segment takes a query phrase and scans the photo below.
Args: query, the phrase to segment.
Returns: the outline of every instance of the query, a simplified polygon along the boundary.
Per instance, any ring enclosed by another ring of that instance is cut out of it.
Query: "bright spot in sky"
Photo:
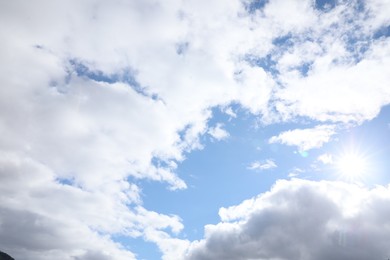
[[[339,159],[337,160],[336,165],[337,168],[339,173],[340,173],[342,178],[348,180],[357,180],[361,179],[363,175],[367,172],[368,169],[367,164],[368,166],[367,158],[363,155],[355,151],[350,151],[341,155]]]

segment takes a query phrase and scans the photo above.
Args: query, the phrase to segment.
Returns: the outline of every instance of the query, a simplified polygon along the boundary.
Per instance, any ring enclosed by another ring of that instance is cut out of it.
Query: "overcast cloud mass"
[[[390,191],[386,182],[372,188],[335,181],[282,180],[235,206],[219,209],[220,223],[205,223],[204,238],[192,240],[182,233],[187,221],[175,213],[163,213],[144,206],[142,181],[157,182],[178,195],[191,187],[177,171],[191,152],[205,148],[204,136],[215,142],[229,142],[228,122],[210,123],[214,116],[212,109],[219,108],[232,120],[238,117],[232,106],[238,106],[261,127],[298,121],[311,122],[301,127],[273,133],[266,141],[267,145],[280,144],[295,146],[300,151],[320,148],[334,137],[340,129],[349,129],[374,119],[390,101],[390,2],[386,0],[353,0],[325,1],[303,0],[228,0],[136,0],[36,1],[2,0],[0,4],[0,250],[19,260],[73,260],[138,259],[136,247],[122,241],[116,237],[138,238],[156,244],[163,259],[318,259],[383,259],[390,254]],[[278,171],[280,163],[265,154],[264,159],[249,161],[243,168]]]

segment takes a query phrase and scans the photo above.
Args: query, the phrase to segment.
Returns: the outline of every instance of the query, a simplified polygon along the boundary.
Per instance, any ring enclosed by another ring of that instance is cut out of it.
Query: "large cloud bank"
[[[173,259],[191,243],[176,237],[184,227],[179,216],[160,214],[142,207],[141,188],[133,179],[146,179],[166,183],[170,190],[186,189],[187,185],[174,171],[185,157],[185,153],[201,147],[199,136],[213,132],[218,140],[229,135],[207,128],[207,122],[212,115],[209,108],[237,103],[259,117],[264,124],[301,117],[322,121],[358,123],[375,117],[382,106],[390,102],[389,74],[390,40],[379,33],[389,25],[389,1],[369,0],[362,6],[361,1],[343,1],[331,8],[317,9],[313,1],[278,1],[243,1],[174,1],[97,1],[14,1],[0,2],[0,242],[2,249],[18,259],[133,259],[137,256],[112,238],[116,235],[142,238],[157,243],[167,259]],[[300,250],[291,248],[289,252],[297,254]]]
[[[296,179],[291,181],[280,181],[268,192],[246,201],[239,205],[228,208],[221,208],[219,213],[222,221],[216,225],[209,225],[205,227],[205,236],[203,240],[193,242],[185,258],[193,260],[226,259],[236,260],[253,259],[303,260],[318,259],[351,260],[384,259],[389,255],[390,251],[388,244],[390,240],[390,220],[387,216],[390,212],[390,187],[378,187],[370,190],[355,185],[336,182],[315,182]]]

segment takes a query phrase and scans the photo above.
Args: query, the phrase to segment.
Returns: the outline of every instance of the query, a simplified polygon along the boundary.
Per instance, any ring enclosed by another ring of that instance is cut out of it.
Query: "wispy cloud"
[[[323,163],[324,164],[332,164],[333,162],[333,156],[331,154],[325,153],[327,154],[323,154],[318,157],[317,160]]]
[[[292,169],[288,175],[288,177],[293,178],[297,177],[301,174],[305,172],[305,170],[295,167],[296,168]]]
[[[300,129],[291,130],[284,132],[280,133],[278,136],[274,136],[269,139],[269,143],[279,143],[291,146],[297,146],[300,151],[306,151],[315,148],[320,148],[323,144],[328,142],[330,140],[331,136],[335,134],[335,126],[331,125],[321,125],[314,128]]]
[[[237,116],[237,115],[233,110],[231,107],[226,107],[228,108],[224,109],[224,113],[225,113],[231,117],[232,118],[236,118]]]
[[[209,128],[208,133],[210,135],[217,140],[221,140],[225,139],[229,137],[229,133],[224,129],[223,128],[223,124],[219,123],[214,127]]]
[[[247,169],[252,170],[267,170],[272,169],[277,167],[276,163],[271,159],[268,159],[264,161],[256,161],[251,163],[247,168]]]

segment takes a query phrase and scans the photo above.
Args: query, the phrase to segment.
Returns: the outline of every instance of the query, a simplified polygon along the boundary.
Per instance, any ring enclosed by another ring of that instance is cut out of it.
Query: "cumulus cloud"
[[[221,140],[225,139],[229,137],[229,133],[224,129],[223,128],[223,124],[219,123],[214,127],[209,128],[208,133],[211,136],[215,139],[217,140]]]
[[[136,1],[127,3],[122,1],[102,2],[97,1],[56,3],[42,0],[30,5],[17,1],[1,3],[0,29],[2,33],[0,71],[1,168],[2,241],[7,241],[5,250],[21,260],[32,256],[36,259],[70,258],[87,259],[93,258],[132,259],[136,256],[110,238],[114,234],[143,238],[155,242],[164,251],[173,251],[166,245],[183,228],[180,217],[150,211],[142,207],[141,188],[132,183],[132,179],[147,179],[167,183],[170,190],[184,189],[188,186],[175,172],[177,163],[184,159],[184,153],[202,147],[198,137],[206,132],[211,107],[245,100],[245,106],[257,112],[265,108],[271,87],[264,83],[273,80],[260,68],[254,68],[230,58],[230,54],[236,51],[242,54],[247,48],[236,50],[251,29],[243,29],[241,20],[236,13],[243,8],[239,0],[227,4],[215,1],[214,6],[196,1],[183,2],[179,1],[162,2]],[[14,219],[26,219],[26,223],[49,223],[45,226],[25,228],[24,237],[34,242],[28,244],[22,239],[6,239],[20,233],[21,226]],[[216,139],[226,137],[227,133],[219,126],[211,132]],[[234,76],[238,66],[242,77],[238,81]],[[261,103],[252,97],[262,98]]]
[[[277,167],[276,163],[272,159],[268,159],[262,162],[258,161],[256,161],[251,163],[247,168],[247,169],[252,170],[267,170],[272,169]]]
[[[299,116],[304,116],[321,121],[348,122],[360,122],[374,118],[379,112],[381,107],[389,102],[390,96],[388,85],[389,75],[384,69],[389,62],[389,37],[375,38],[376,31],[388,26],[388,18],[384,18],[383,13],[390,8],[390,3],[382,1],[370,1],[363,4],[358,1],[342,1],[326,12],[318,11],[320,15],[316,16],[314,29],[307,30],[301,34],[294,34],[286,39],[285,49],[279,52],[275,57],[277,70],[281,73],[279,77],[282,87],[277,90],[275,95],[276,99],[275,108],[283,119]],[[338,30],[326,30],[332,26],[336,26]]]
[[[300,151],[306,151],[315,148],[320,148],[323,144],[328,142],[333,134],[335,134],[335,127],[332,125],[321,125],[314,128],[300,129],[291,130],[280,133],[278,136],[274,136],[269,139],[269,143],[281,143],[287,145],[293,146],[297,146]]]
[[[98,191],[91,191],[56,181],[54,173],[47,166],[38,163],[29,158],[21,159],[18,155],[1,154],[0,189],[2,191],[0,211],[0,219],[1,227],[0,242],[4,250],[18,259],[51,259],[55,258],[68,259],[75,257],[82,259],[91,254],[95,255],[100,254],[112,259],[135,259],[134,255],[119,244],[110,240],[109,234],[124,234],[134,237],[142,236],[144,229],[161,230],[169,229],[174,233],[179,232],[183,227],[178,216],[168,216],[149,211],[138,205],[138,192],[128,182],[108,183],[105,188]],[[133,205],[133,209],[129,210],[126,205]]]
[[[164,253],[171,256],[186,247],[187,242],[177,243],[175,236],[184,228],[178,216],[160,214],[142,207],[141,187],[135,185],[134,179],[147,179],[164,183],[172,190],[186,189],[187,185],[175,172],[177,164],[184,160],[185,154],[201,147],[200,136],[206,134],[211,107],[238,104],[267,123],[303,116],[321,121],[358,122],[373,118],[383,105],[390,103],[389,81],[389,39],[385,37],[375,38],[374,33],[388,24],[388,2],[381,0],[370,1],[357,14],[357,1],[342,1],[337,7],[322,13],[313,6],[313,1],[265,1],[261,8],[248,8],[250,1],[124,1],[56,1],[40,0],[28,3],[16,0],[0,2],[1,61],[0,86],[0,195],[1,204],[0,238],[5,250],[17,258],[52,259],[134,259],[136,255],[110,238],[116,234],[138,237],[155,242]],[[303,150],[321,146],[335,131],[331,126],[321,126],[312,130],[287,131],[274,139],[278,142],[300,146]],[[291,141],[290,135],[301,135],[301,131],[312,135],[312,141]],[[224,130],[218,126],[212,132],[216,139],[226,137]],[[21,218],[23,223],[14,221]]]
[[[368,189],[350,184],[335,182],[314,182],[294,179],[290,181],[278,181],[274,187],[268,192],[246,201],[238,205],[227,208],[221,208],[219,213],[222,221],[215,225],[206,225],[205,230],[205,238],[199,241],[194,241],[188,251],[185,259],[287,259],[293,260],[326,259],[362,259],[385,259],[390,252],[388,246],[390,239],[389,220],[386,216],[389,210],[390,194],[390,188],[381,186],[372,189]]]

